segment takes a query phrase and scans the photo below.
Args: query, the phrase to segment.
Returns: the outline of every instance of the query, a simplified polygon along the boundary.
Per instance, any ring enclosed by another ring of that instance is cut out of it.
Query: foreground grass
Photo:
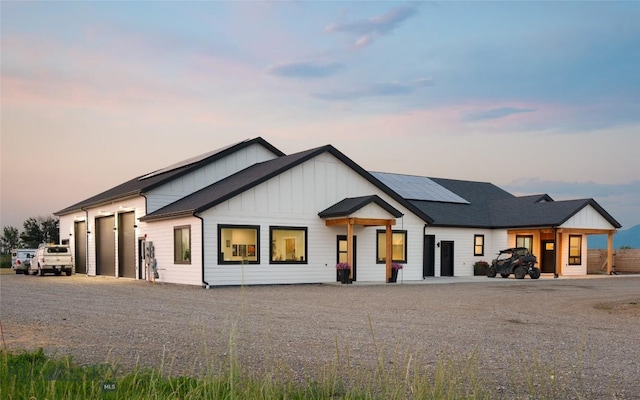
[[[395,363],[389,369],[382,366],[368,373],[357,372],[331,365],[322,368],[315,380],[308,379],[304,382],[294,382],[281,377],[277,378],[269,374],[257,375],[241,369],[239,365],[231,360],[230,365],[209,371],[206,375],[198,378],[185,376],[167,377],[161,369],[136,369],[125,373],[113,364],[86,366],[75,365],[70,357],[50,358],[41,349],[34,352],[13,353],[5,351],[0,352],[0,397],[4,399],[404,399],[408,398],[425,399],[484,399],[490,397],[477,383],[472,372],[473,362],[465,366],[451,360],[439,363],[430,375],[413,366],[411,360],[403,360],[406,364]]]

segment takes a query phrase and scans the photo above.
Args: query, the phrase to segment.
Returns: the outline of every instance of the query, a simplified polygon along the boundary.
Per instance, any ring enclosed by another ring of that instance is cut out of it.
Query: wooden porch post
[[[607,274],[610,275],[612,274],[613,260],[613,234],[611,231],[608,233],[607,254]]]
[[[348,262],[351,268],[350,271],[350,278],[353,278],[352,274],[353,272],[352,268],[353,268],[353,227],[354,222],[353,218],[349,218],[347,222],[347,264]]]
[[[562,236],[562,231],[563,230],[560,229],[556,230],[556,261],[555,276],[557,277],[561,275],[562,275],[562,255],[563,251]]]
[[[390,222],[387,222],[386,227],[386,255],[385,259],[386,269],[386,281],[388,282],[392,274],[391,272],[392,256],[393,258],[392,249],[392,231]]]

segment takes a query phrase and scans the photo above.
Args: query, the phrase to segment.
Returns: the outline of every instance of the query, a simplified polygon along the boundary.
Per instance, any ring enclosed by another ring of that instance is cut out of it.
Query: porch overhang
[[[325,220],[326,226],[346,226],[347,230],[347,258],[349,265],[353,265],[353,238],[354,226],[358,225],[366,227],[377,226],[385,226],[386,230],[385,250],[386,252],[386,277],[385,281],[388,281],[391,276],[392,260],[392,231],[391,227],[396,224],[396,218],[403,216],[402,213],[376,195],[367,196],[352,198],[346,198],[321,212],[317,214]]]
[[[607,274],[611,275],[613,266],[613,236],[617,231],[617,229],[595,228],[568,228],[543,226],[545,227],[514,228],[506,231],[511,234],[529,233],[533,231],[539,231],[539,232],[553,235],[555,242],[555,246],[558,250],[563,248],[562,243],[563,234],[590,235],[608,235],[607,246]],[[556,276],[562,275],[562,251],[556,251],[555,257],[556,273],[555,271]]]

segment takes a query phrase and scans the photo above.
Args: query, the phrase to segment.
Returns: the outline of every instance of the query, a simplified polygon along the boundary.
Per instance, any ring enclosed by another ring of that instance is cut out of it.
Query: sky
[[[517,195],[548,193],[554,200],[593,198],[627,229],[640,221],[640,2],[309,2],[301,1],[209,2],[25,2],[1,1],[0,8],[1,225],[20,228],[27,217],[46,216],[128,180],[182,160],[245,139],[261,136],[287,155],[330,143],[366,170],[489,182]]]

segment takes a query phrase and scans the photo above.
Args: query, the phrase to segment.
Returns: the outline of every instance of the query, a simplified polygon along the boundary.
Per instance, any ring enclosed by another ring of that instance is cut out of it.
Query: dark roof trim
[[[585,199],[585,204],[581,207],[577,208],[558,224],[559,226],[563,224],[576,214],[583,209],[588,205],[592,206],[595,210],[599,212],[602,217],[604,218],[610,223],[617,229],[621,228],[623,226],[614,218],[603,208],[593,199]]]
[[[184,208],[193,209],[195,213],[200,213],[240,194],[276,176],[321,154],[326,152],[331,154],[386,194],[408,209],[426,222],[430,224],[433,220],[381,182],[330,144],[320,147],[253,165],[241,171],[173,203],[174,207],[167,206],[167,213],[160,209],[144,217],[143,220],[151,220],[163,218],[168,214],[170,209],[174,211],[185,211],[176,209],[178,203],[194,197],[204,191],[211,190],[212,186],[224,187],[226,182],[238,178],[239,174],[245,174],[249,176],[257,169],[268,167],[270,163],[282,163],[282,165],[265,174],[253,179],[248,179],[244,185],[240,185],[229,191],[215,197],[210,201]]]
[[[121,200],[127,197],[140,195],[211,163],[254,144],[259,144],[279,157],[286,156],[284,153],[269,143],[261,137],[251,139],[247,139],[227,147],[222,148],[204,159],[153,175],[153,172],[137,177],[89,198],[54,213],[54,215],[58,216],[81,211],[86,208],[98,206],[98,205]]]
[[[319,217],[324,218],[341,217],[345,217],[350,215],[368,205],[372,203],[375,203],[396,218],[402,217],[404,214],[376,195],[371,195],[369,196],[365,196],[353,198],[346,198],[341,201],[318,213]]]
[[[257,138],[245,140],[222,150],[198,162],[191,164],[179,173],[171,176],[171,180],[178,178],[211,163],[254,144],[260,144],[279,157],[284,156],[286,154],[276,148],[261,137],[257,137]],[[165,180],[163,181],[159,181],[147,186],[145,186],[140,190],[143,192],[147,192],[168,182]]]

